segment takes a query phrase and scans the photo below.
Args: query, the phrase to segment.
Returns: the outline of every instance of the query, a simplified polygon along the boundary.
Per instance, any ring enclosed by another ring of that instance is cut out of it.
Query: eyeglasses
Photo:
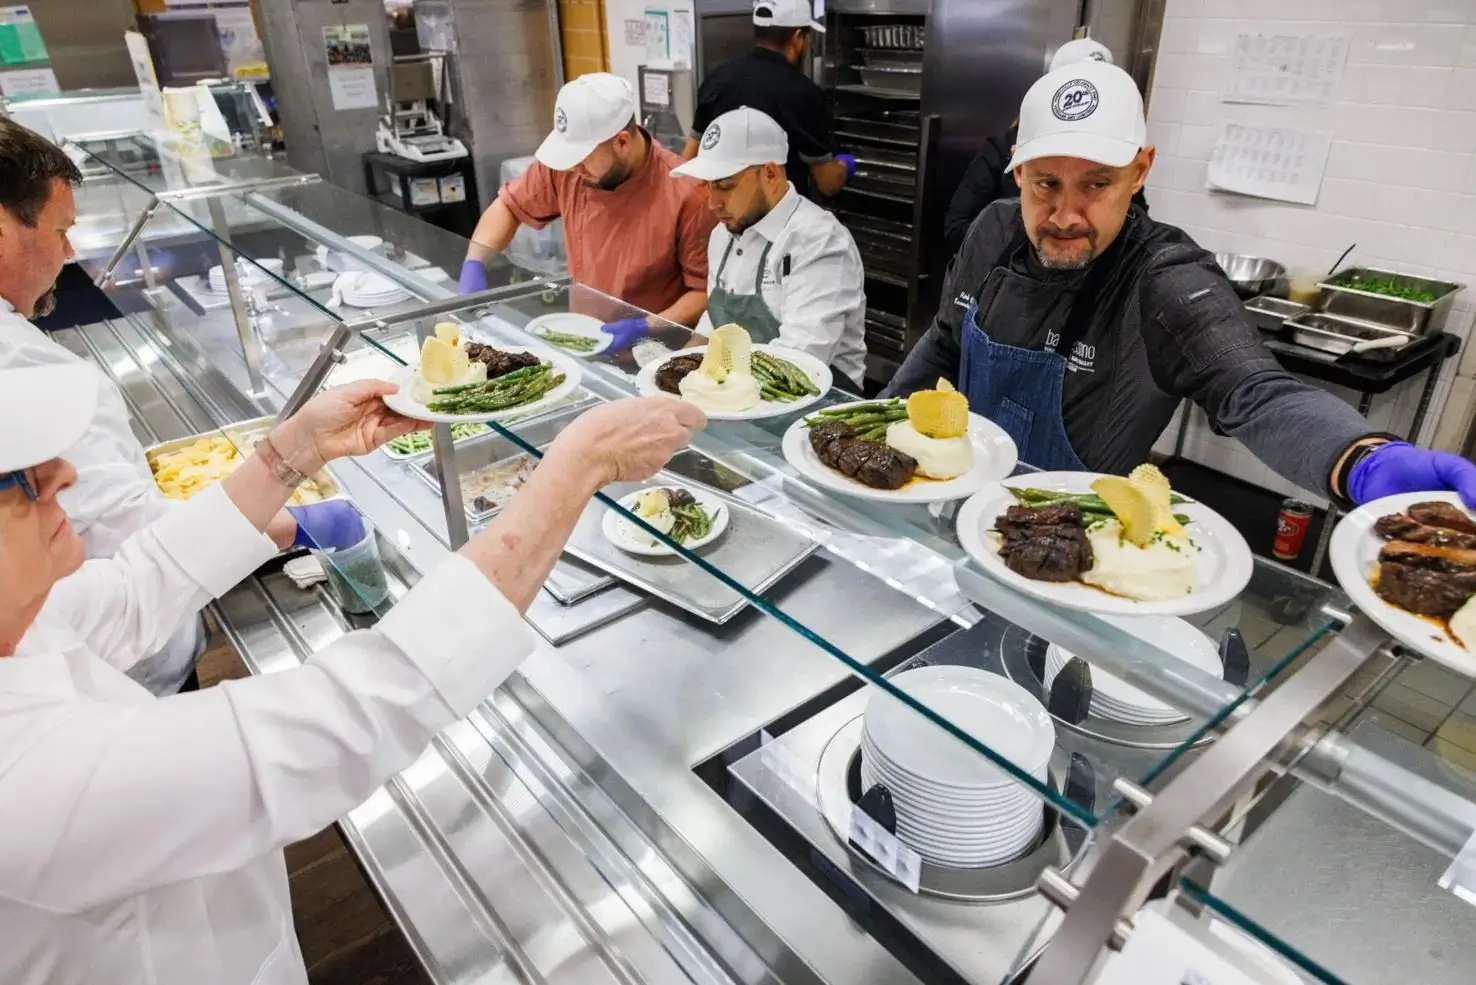
[[[22,470],[0,475],[0,492],[13,486],[19,486],[30,501],[35,502],[39,500],[38,485],[34,476],[30,474],[31,470]]]

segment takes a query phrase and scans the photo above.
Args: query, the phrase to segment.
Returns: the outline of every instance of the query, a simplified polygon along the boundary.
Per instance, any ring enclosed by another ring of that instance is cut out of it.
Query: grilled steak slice
[[[909,456],[880,442],[863,441],[856,438],[856,430],[843,422],[818,424],[810,429],[809,438],[812,448],[824,464],[872,488],[898,489],[914,476],[917,462]]]
[[[1081,509],[1073,503],[1046,507],[1011,506],[996,522],[996,528],[1004,537],[1001,556],[1008,568],[1028,578],[1051,582],[1072,581],[1093,566],[1094,556],[1084,528]]]
[[[1449,618],[1476,593],[1476,581],[1468,575],[1457,575],[1390,561],[1380,563],[1376,593],[1387,602],[1414,613],[1441,618]]]
[[[466,342],[464,348],[469,358],[486,364],[488,380],[494,379],[519,369],[539,364],[539,358],[531,353],[520,353],[507,352],[485,344],[474,342]]]
[[[1432,501],[1412,505],[1406,511],[1410,517],[1421,523],[1476,535],[1476,523],[1464,511],[1450,503]]]
[[[1375,532],[1384,539],[1431,544],[1448,547],[1476,549],[1476,534],[1464,533],[1444,527],[1426,525],[1405,514],[1392,514],[1378,519],[1374,526]]]
[[[1476,550],[1447,547],[1434,544],[1399,541],[1393,541],[1382,547],[1379,556],[1380,563],[1387,562],[1439,572],[1460,575],[1468,575],[1476,580]]]
[[[684,488],[667,488],[666,490],[669,506],[674,508],[696,504],[696,500],[692,493]]]
[[[682,379],[700,366],[703,358],[701,354],[690,354],[675,357],[664,363],[656,373],[655,382],[659,389],[674,394],[680,394],[679,384]]]

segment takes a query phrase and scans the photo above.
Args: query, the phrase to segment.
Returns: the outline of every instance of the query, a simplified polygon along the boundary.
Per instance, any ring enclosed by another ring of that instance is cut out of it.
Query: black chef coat
[[[1007,171],[1018,136],[1018,128],[1013,126],[1003,134],[990,137],[983,148],[969,164],[958,188],[951,199],[944,218],[944,236],[951,254],[957,252],[972,223],[985,208],[997,200],[1019,197],[1020,189],[1012,174]],[[1146,213],[1149,207],[1140,189],[1133,197],[1133,204]]]
[[[809,169],[810,164],[827,161],[833,156],[832,121],[823,90],[777,51],[758,46],[745,55],[719,66],[707,76],[700,87],[693,122],[694,135],[699,138],[713,120],[725,113],[747,106],[764,112],[777,122],[788,136],[789,152],[786,168],[789,179],[802,194],[815,199]]]
[[[1214,259],[1183,231],[1133,210],[1120,235],[1138,249],[1113,250],[1106,261],[1136,255],[1107,276],[1090,324],[1070,356],[1062,394],[1065,430],[1078,456],[1093,471],[1123,474],[1147,459],[1152,446],[1169,423],[1181,398],[1191,398],[1205,410],[1216,431],[1239,439],[1265,463],[1302,488],[1325,493],[1335,462],[1355,440],[1377,433],[1355,409],[1332,394],[1294,378],[1270,354]],[[894,397],[932,386],[940,376],[957,384],[962,332],[982,330],[964,323],[964,313],[996,266],[1004,263],[1030,281],[1029,290],[979,315],[993,342],[1030,349],[1044,349],[1048,335],[1057,336],[1087,271],[1057,271],[1044,268],[1028,245],[1009,258],[1003,255],[1022,224],[1019,200],[1003,200],[990,205],[973,224],[945,279],[941,309],[884,392]]]

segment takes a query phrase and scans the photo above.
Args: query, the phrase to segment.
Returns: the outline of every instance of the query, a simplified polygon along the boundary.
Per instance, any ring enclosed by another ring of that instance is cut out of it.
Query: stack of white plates
[[[360,308],[368,308],[399,303],[410,298],[410,294],[397,284],[382,275],[372,272],[354,272],[341,275],[335,283],[334,292],[348,305]]]
[[[1223,676],[1223,665],[1215,643],[1200,630],[1181,619],[1150,617],[1116,617],[1102,616],[1103,620],[1215,677]],[[1093,666],[1091,674],[1093,690],[1089,712],[1096,717],[1130,725],[1148,727],[1177,724],[1187,720],[1189,716],[1102,669]],[[1074,655],[1052,643],[1047,648],[1044,679],[1047,688]]]
[[[262,268],[279,277],[283,270],[283,260],[269,258],[252,263],[239,260],[236,262],[237,276],[241,287],[247,290],[270,283],[271,277]],[[229,293],[222,265],[216,265],[209,270],[206,280],[206,288],[210,293],[225,296]]]
[[[1025,854],[1038,842],[1045,817],[1039,796],[937,725],[882,691],[870,699],[864,718],[861,773],[864,790],[880,783],[890,791],[897,817],[897,838],[932,864],[956,868],[980,868],[1002,864]],[[915,669],[891,678],[894,685],[1016,766],[1044,783],[1055,740],[1052,722],[1044,706],[1027,691],[1003,677],[970,667],[940,666]]]
[[[359,259],[350,254],[345,253],[320,245],[315,249],[315,255],[321,266],[326,269],[338,271],[355,271],[368,269]],[[376,251],[383,245],[384,239],[370,235],[355,235],[347,237],[349,242],[365,250]]]

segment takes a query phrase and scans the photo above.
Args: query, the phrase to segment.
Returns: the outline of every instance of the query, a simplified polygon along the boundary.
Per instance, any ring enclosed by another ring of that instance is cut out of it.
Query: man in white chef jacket
[[[419,425],[391,413],[380,398],[395,387],[370,380],[323,392],[270,435],[235,473],[123,541],[115,557],[88,561],[58,499],[76,475],[59,453],[75,444],[93,420],[98,379],[83,366],[0,370],[0,468],[0,961],[0,983],[23,985],[63,982],[96,985],[306,985],[306,973],[292,924],[283,846],[320,830],[418,757],[433,736],[481,702],[538,644],[520,616],[541,586],[593,492],[613,481],[636,481],[654,474],[706,419],[692,404],[658,398],[619,401],[585,412],[562,433],[517,495],[484,531],[422,579],[373,629],[351,633],[317,652],[299,668],[156,700],[122,673],[200,609],[273,556],[278,547],[262,532],[302,480],[336,457],[362,455]]]
[[[0,369],[52,365],[86,365],[79,357],[35,327],[28,318],[49,314],[55,305],[54,286],[65,262],[74,254],[67,235],[77,216],[72,187],[81,181],[81,173],[64,152],[43,137],[10,120],[0,118]],[[88,557],[110,557],[129,535],[159,518],[171,505],[156,486],[141,446],[130,426],[128,408],[118,387],[98,370],[99,386],[93,420],[65,456],[79,472],[76,482],[61,495],[61,501],[81,537]],[[193,619],[162,645],[159,652],[131,667],[130,676],[159,696],[173,694],[194,680],[194,666],[203,648],[203,625]],[[284,514],[273,521],[269,533],[280,546],[290,546],[301,532],[291,517]],[[333,504],[323,513],[346,508],[341,504]]]
[[[810,354],[829,365],[837,377],[859,393],[865,370],[865,303],[862,262],[851,234],[832,214],[799,194],[787,177],[788,137],[769,115],[747,106],[718,116],[703,133],[696,157],[672,172],[705,181],[710,205],[720,221],[710,236],[708,250],[708,305],[697,331],[708,335],[713,327],[734,322],[746,328],[755,343],[771,342]]]

